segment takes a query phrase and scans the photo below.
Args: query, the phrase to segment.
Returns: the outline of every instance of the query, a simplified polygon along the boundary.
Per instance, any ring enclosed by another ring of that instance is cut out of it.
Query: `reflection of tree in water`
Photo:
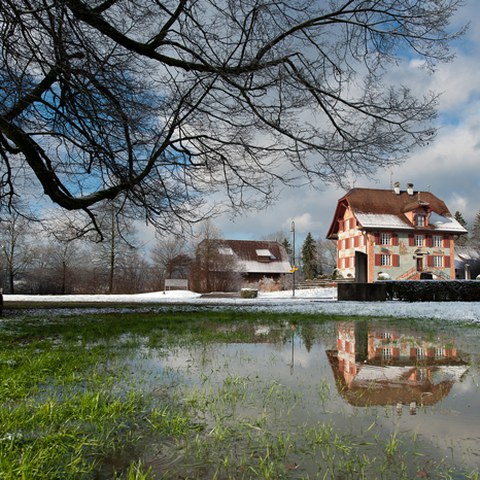
[[[467,364],[461,358],[455,346],[450,341],[446,343],[439,338],[427,338],[411,332],[401,333],[395,328],[376,327],[365,321],[339,323],[337,331],[337,350],[328,350],[327,355],[334,374],[339,392],[350,404],[358,406],[408,404],[406,405],[434,405],[448,394],[454,384],[467,371]]]
[[[302,340],[307,352],[310,352],[312,347],[315,342],[316,338],[316,329],[314,325],[310,324],[305,324],[298,330],[298,334]]]

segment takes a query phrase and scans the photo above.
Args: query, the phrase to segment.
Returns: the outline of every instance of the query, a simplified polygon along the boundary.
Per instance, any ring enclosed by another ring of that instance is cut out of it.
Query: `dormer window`
[[[257,261],[265,263],[267,263],[276,259],[276,257],[272,254],[270,250],[266,249],[257,249],[256,252],[257,257]]]
[[[417,213],[415,217],[415,225],[418,227],[425,227],[426,225],[426,215],[423,213]]]

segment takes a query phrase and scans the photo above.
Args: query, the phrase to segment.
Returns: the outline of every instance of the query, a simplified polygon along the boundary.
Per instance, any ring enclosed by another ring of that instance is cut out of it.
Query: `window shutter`
[[[450,256],[444,256],[443,260],[443,264],[445,268],[450,268]]]
[[[381,240],[380,239],[380,235],[377,231],[374,235],[375,240],[375,244],[378,245],[380,245]]]
[[[380,266],[381,264],[381,254],[375,254],[375,266]]]
[[[448,236],[444,236],[443,241],[443,247],[446,248],[450,248],[450,238]]]
[[[433,256],[429,255],[428,257],[427,255],[427,266],[429,267],[433,267],[434,265],[434,260]]]
[[[415,246],[414,234],[413,236],[413,234],[409,234],[408,239],[409,246]]]
[[[427,235],[426,238],[426,247],[432,247],[433,245],[433,239],[431,235]]]
[[[398,246],[398,235],[394,233],[393,232],[391,239],[392,237],[392,246]]]
[[[400,265],[400,255],[392,255],[392,266],[395,267],[399,267]]]

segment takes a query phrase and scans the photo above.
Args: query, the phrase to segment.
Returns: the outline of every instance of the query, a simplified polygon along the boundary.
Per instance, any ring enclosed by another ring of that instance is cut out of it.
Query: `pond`
[[[34,346],[37,357],[53,351],[62,352],[56,362],[74,362],[78,368],[51,370],[34,381],[26,399],[26,391],[3,403],[2,418],[11,423],[0,439],[0,454],[33,456],[37,439],[17,411],[22,409],[50,410],[50,419],[78,394],[81,398],[56,430],[58,434],[70,422],[69,436],[95,431],[94,443],[108,439],[99,451],[83,446],[63,448],[85,450],[75,461],[85,467],[70,471],[65,456],[34,471],[37,479],[44,473],[85,478],[227,479],[232,478],[304,479],[319,478],[344,479],[478,478],[480,457],[480,393],[479,389],[480,329],[476,325],[422,320],[336,319],[302,315],[188,313],[188,319],[180,312],[169,314],[91,316],[88,320],[65,319],[42,323],[42,339],[33,335],[36,319],[7,325],[13,355],[1,354],[3,383],[14,377],[14,367],[24,362],[22,351]],[[9,478],[5,472],[19,472],[19,461],[4,462],[0,478]],[[44,424],[40,428],[52,437],[51,427]]]

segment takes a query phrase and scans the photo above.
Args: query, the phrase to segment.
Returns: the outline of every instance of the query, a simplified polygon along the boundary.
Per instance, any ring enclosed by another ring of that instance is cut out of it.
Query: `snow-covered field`
[[[297,290],[293,298],[292,291],[272,292],[268,293],[260,292],[258,298],[252,299],[230,298],[211,296],[203,297],[199,294],[189,291],[171,291],[129,295],[55,295],[47,296],[25,295],[4,295],[5,307],[8,307],[8,301],[56,302],[69,303],[81,302],[97,303],[160,304],[185,304],[193,306],[207,306],[218,305],[252,309],[259,311],[322,313],[338,315],[350,315],[421,318],[434,318],[452,321],[471,321],[480,322],[480,302],[419,302],[409,303],[393,301],[385,302],[340,302],[336,300],[336,288],[320,288],[308,290]]]

